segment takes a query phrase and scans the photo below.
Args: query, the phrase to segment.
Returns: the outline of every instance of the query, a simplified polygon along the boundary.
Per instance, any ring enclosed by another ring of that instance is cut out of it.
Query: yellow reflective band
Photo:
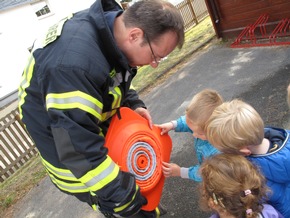
[[[90,193],[92,196],[96,196],[96,194],[95,193],[91,191]]]
[[[131,201],[120,207],[114,208],[114,210],[116,213],[121,211],[128,207],[135,198],[138,190],[139,188],[136,184],[136,190],[131,200]]]
[[[84,184],[80,183],[69,183],[62,181],[61,181],[56,178],[51,174],[49,174],[50,177],[53,183],[60,189],[67,192],[72,193],[80,193],[89,192],[89,190]]]
[[[121,91],[119,87],[115,87],[114,90],[113,89],[111,93],[114,97],[114,100],[112,104],[112,108],[119,108],[121,103]]]
[[[33,73],[33,69],[35,64],[35,60],[32,54],[31,54],[28,60],[28,62],[24,71],[21,78],[21,84],[20,84],[18,92],[19,104],[18,103],[20,117],[22,120],[23,115],[22,114],[22,110],[21,106],[23,105],[25,101],[25,97],[27,94],[25,91],[26,88],[29,87],[30,83]]]
[[[121,94],[122,94],[120,89],[119,87],[115,87],[114,90],[110,91],[109,94],[113,95],[114,101],[112,103],[112,111],[103,113],[102,116],[102,117],[101,121],[103,122],[110,118],[111,117],[116,113],[116,109],[120,107],[121,103]]]
[[[46,96],[46,105],[47,111],[49,108],[62,109],[67,109],[78,108],[91,114],[97,118],[97,119],[101,119],[101,114],[103,106],[103,104],[97,99],[83,92],[79,91],[72,91],[74,92],[60,93],[51,93]]]
[[[110,77],[112,78],[116,76],[116,70],[114,68],[110,73]]]
[[[160,211],[158,207],[157,206],[155,210],[156,212],[156,218],[159,218],[160,216]]]
[[[49,175],[54,184],[58,186],[62,190],[72,193],[81,193],[90,191],[92,193],[100,189],[109,183],[116,178],[119,172],[119,167],[112,160],[108,155],[106,159],[100,166],[93,170],[88,172],[86,175],[79,179],[78,179],[72,174],[70,170],[64,169],[59,168],[55,167],[49,163],[43,158],[41,157],[42,162],[46,168]],[[63,179],[68,181],[66,182],[58,179],[58,178]],[[90,179],[86,182],[82,182],[86,179]]]
[[[42,162],[43,164],[49,172],[51,174],[53,174],[59,178],[64,179],[66,180],[76,182],[74,181],[79,181],[70,170],[66,169],[59,168],[55,167],[49,163],[41,157]]]
[[[117,110],[116,109],[112,110],[113,111],[103,113],[102,116],[101,121],[103,122],[110,118],[111,117],[115,114]]]
[[[91,205],[92,209],[96,211],[97,209],[97,208],[96,204],[92,204],[94,205]]]
[[[98,167],[88,172],[82,177],[81,176],[80,181],[87,185],[91,191],[95,191],[99,190],[111,182],[118,176],[119,170],[119,166],[113,162],[111,158],[107,156],[106,160],[101,163]]]
[[[131,82],[130,89],[135,90],[135,88]]]

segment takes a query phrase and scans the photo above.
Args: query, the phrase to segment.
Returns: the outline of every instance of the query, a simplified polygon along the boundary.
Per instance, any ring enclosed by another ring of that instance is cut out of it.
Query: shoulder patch
[[[57,39],[57,37],[61,35],[61,33],[64,23],[69,19],[73,17],[73,14],[70,14],[70,15],[64,18],[57,23],[50,27],[47,32],[45,36],[45,38],[43,42],[43,47],[47,46],[49,44]]]

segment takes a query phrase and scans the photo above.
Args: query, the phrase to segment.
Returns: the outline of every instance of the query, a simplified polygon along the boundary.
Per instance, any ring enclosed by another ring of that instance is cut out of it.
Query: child
[[[264,128],[263,120],[254,108],[245,102],[236,99],[229,102],[224,103],[215,109],[208,121],[206,126],[209,142],[222,152],[229,153],[236,153],[245,155],[248,159],[259,167],[267,180],[267,185],[271,188],[273,192],[269,197],[269,203],[282,213],[285,217],[290,218],[290,158],[290,131],[279,128]]]
[[[202,192],[201,205],[204,210],[212,209],[215,213],[210,218],[269,218],[282,218],[283,216],[270,205],[264,204],[268,190],[265,184],[264,178],[255,166],[244,157],[240,155],[227,154],[218,154],[205,160],[200,169],[201,176],[203,181],[201,190]]]
[[[161,134],[166,133],[173,129],[177,132],[189,132],[193,134],[194,140],[194,149],[195,149],[198,161],[198,164],[189,168],[181,167],[179,165],[172,163],[167,163],[163,162],[163,172],[165,177],[175,176],[179,176],[182,178],[188,178],[198,182],[200,182],[201,178],[198,172],[200,165],[204,159],[219,152],[208,142],[204,132],[205,123],[210,116],[213,110],[223,102],[222,97],[214,90],[209,89],[205,89],[194,96],[186,110],[186,115],[179,118],[179,119],[159,125],[158,126],[162,129]]]

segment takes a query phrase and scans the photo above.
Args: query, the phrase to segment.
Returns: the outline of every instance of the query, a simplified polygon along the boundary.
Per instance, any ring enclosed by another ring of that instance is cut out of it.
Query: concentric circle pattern
[[[142,141],[142,142],[138,141],[131,145],[130,149],[129,147],[126,163],[128,171],[135,175],[137,183],[143,191],[147,191],[154,187],[157,182],[159,181],[161,174],[160,158],[158,156],[160,157],[159,150],[156,151],[156,146],[152,146],[147,142]]]

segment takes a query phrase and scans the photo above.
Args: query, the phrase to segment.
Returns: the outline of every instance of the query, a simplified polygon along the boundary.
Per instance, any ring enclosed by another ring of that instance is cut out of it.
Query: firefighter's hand
[[[138,108],[136,108],[135,111],[137,113],[141,116],[148,120],[149,126],[152,130],[153,127],[153,124],[151,116],[148,110],[144,108],[140,107]]]
[[[115,202],[109,201],[105,199],[99,199],[99,209],[102,213],[107,214],[118,215],[124,217],[128,217],[133,215],[139,212],[140,211],[142,206],[147,204],[147,202],[146,198],[142,196],[140,192],[140,188],[136,185],[135,178],[132,174],[126,172],[122,172],[122,178],[119,185],[120,185],[119,189],[126,190],[126,192],[120,199],[122,200],[119,202]],[[116,194],[115,192],[110,194],[112,195],[112,196]]]

